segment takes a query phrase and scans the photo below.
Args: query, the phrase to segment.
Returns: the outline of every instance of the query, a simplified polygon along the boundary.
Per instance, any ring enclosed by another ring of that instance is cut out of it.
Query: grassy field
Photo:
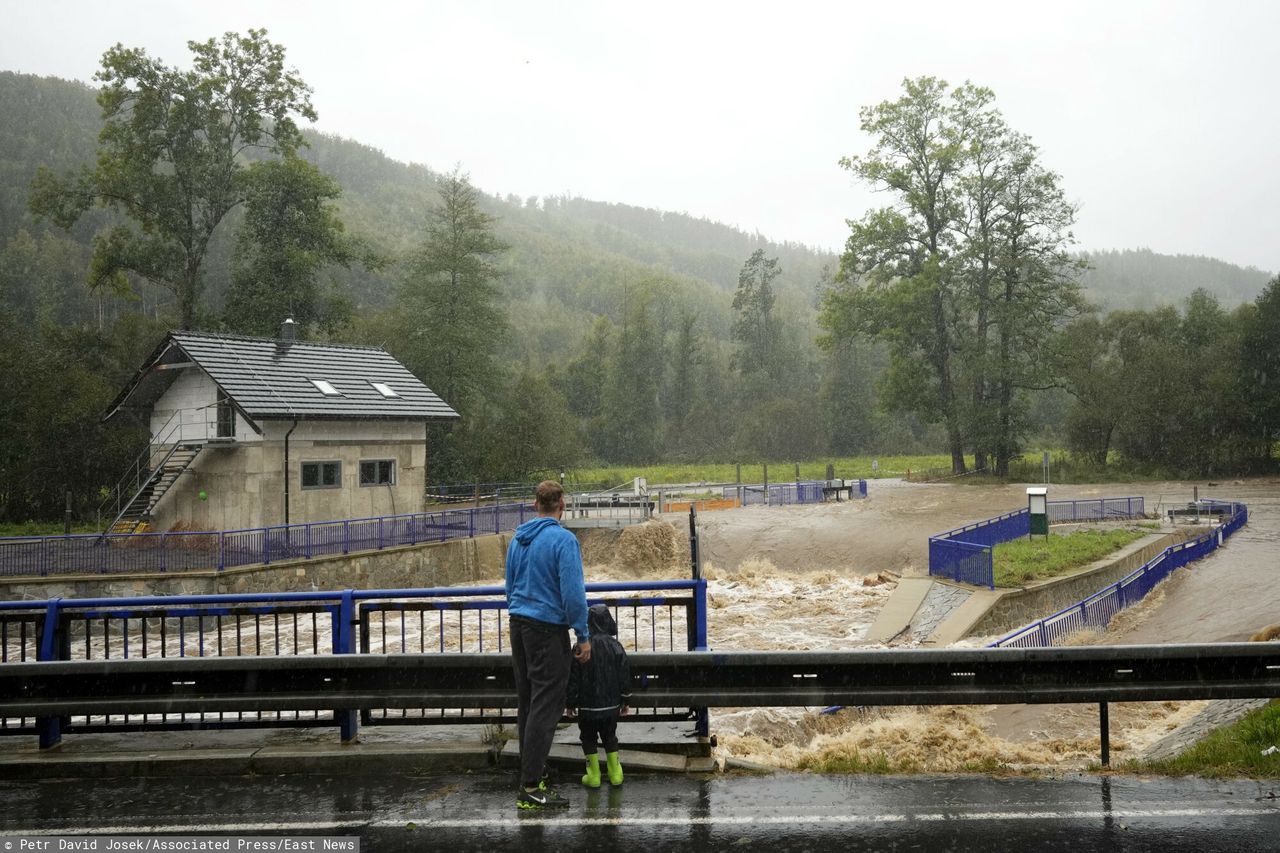
[[[1123,767],[1126,771],[1172,775],[1193,775],[1214,778],[1239,777],[1280,778],[1280,701],[1274,701],[1251,712],[1234,724],[1217,729],[1179,755],[1169,759],[1143,762],[1137,761],[1127,762]],[[1267,749],[1278,749],[1270,754],[1263,754]]]
[[[742,483],[759,483],[763,481],[767,463],[769,482],[795,481],[798,463],[800,480],[826,480],[827,465],[834,466],[835,477],[849,479],[872,479],[876,477],[901,477],[908,471],[950,466],[949,455],[929,455],[925,456],[885,456],[833,457],[797,463],[793,461],[773,461],[766,463],[741,463]],[[719,483],[737,482],[737,465],[733,463],[702,463],[682,465],[659,465],[628,467],[614,466],[578,469],[569,472],[567,481],[579,483],[600,483],[615,486],[632,481],[636,477],[645,477],[650,484]],[[873,461],[878,462],[877,470],[873,472]]]
[[[1149,531],[1119,530],[1077,531],[1067,535],[1051,535],[1047,538],[1021,539],[994,546],[992,555],[996,587],[1019,587],[1027,582],[1055,577],[1075,568],[1092,563],[1147,535]]]
[[[65,526],[63,521],[51,522],[28,521],[19,523],[0,524],[0,536],[10,537],[27,536],[46,536],[61,535],[65,533]],[[101,532],[99,528],[78,523],[73,523],[71,530],[72,534],[97,533]]]
[[[629,482],[636,477],[645,477],[650,484],[719,483],[737,482],[737,463],[692,463],[639,466],[610,466],[576,469],[568,472],[567,480],[571,483],[615,486]],[[928,455],[832,457],[799,462],[799,479],[810,480],[825,479],[828,464],[834,466],[836,478],[873,479],[879,477],[904,477],[907,473],[950,468],[951,460],[948,454]],[[1170,472],[1131,470],[1117,460],[1105,467],[1073,459],[1063,451],[1053,449],[1050,453],[1050,482],[1060,484],[1109,482],[1113,483],[1150,481],[1169,478]],[[1012,462],[1008,478],[998,478],[983,474],[955,478],[952,482],[976,486],[1017,482],[1039,483],[1043,481],[1042,450],[1026,452],[1021,459]],[[769,482],[783,482],[797,479],[797,463],[792,459],[764,462],[741,463],[742,482],[758,483],[764,480],[764,464],[768,465]],[[972,470],[973,459],[969,456],[966,461]],[[873,461],[878,463],[876,471],[872,470]]]

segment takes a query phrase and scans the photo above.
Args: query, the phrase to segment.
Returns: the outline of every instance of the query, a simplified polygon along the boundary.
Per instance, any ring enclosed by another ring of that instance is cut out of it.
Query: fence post
[[[305,539],[305,559],[311,559],[312,554],[311,525],[309,522],[304,525]]]
[[[691,561],[692,565],[692,579],[696,581],[701,581],[699,537],[698,533],[696,504],[691,501],[689,520]]]
[[[270,528],[267,527],[262,528],[263,540],[263,564],[267,566],[270,562]]]
[[[694,647],[689,651],[707,651],[707,581],[695,576],[696,583],[694,591]],[[695,715],[695,734],[699,739],[709,737],[709,713],[706,707],[693,708]]]
[[[768,468],[767,463],[763,463],[763,480],[764,498],[765,506],[770,506],[769,484],[768,477]]]
[[[384,538],[383,523],[383,517],[378,517],[378,548],[379,550],[383,549]]]
[[[218,558],[217,567],[219,571],[223,571],[225,568],[225,543],[226,531],[219,531],[218,542]]]
[[[160,533],[160,571],[162,572],[167,571],[167,532]]]
[[[475,509],[473,508],[468,510],[468,521],[469,519],[468,534],[469,537],[474,537],[475,533]]]
[[[353,628],[356,621],[354,591],[349,589],[343,592],[336,614],[337,624],[334,631],[334,654],[354,654]],[[353,742],[358,735],[358,710],[335,710],[334,714],[340,729],[340,738],[343,743]]]
[[[343,520],[343,548],[342,553],[345,555],[349,553],[350,548],[349,525],[349,520]]]
[[[56,597],[47,600],[43,630],[37,651],[37,661],[53,661],[59,659],[60,645],[60,615],[59,610],[61,598]],[[56,716],[38,718],[36,722],[39,739],[39,748],[43,750],[57,746],[61,740],[61,718]]]

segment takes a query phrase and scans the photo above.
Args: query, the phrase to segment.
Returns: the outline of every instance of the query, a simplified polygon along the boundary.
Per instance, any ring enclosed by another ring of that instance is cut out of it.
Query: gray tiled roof
[[[458,417],[456,412],[387,352],[378,348],[188,332],[172,332],[169,339],[222,388],[245,414],[254,419],[300,418],[357,419],[380,418],[413,419]],[[331,384],[342,396],[324,396],[310,380],[324,380]],[[372,382],[386,383],[400,396],[386,398],[373,387]]]

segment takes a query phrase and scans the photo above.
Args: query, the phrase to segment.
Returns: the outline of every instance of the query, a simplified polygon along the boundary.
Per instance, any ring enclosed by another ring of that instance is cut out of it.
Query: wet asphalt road
[[[359,836],[364,851],[631,850],[907,851],[999,850],[1126,851],[1256,851],[1280,849],[1280,782],[1133,779],[1083,776],[1054,780],[930,777],[823,776],[788,773],[707,777],[633,776],[620,788],[587,792],[576,784],[563,785],[572,805],[558,814],[520,814],[514,807],[514,775],[499,771],[414,777],[233,777],[194,779],[55,780],[34,782],[0,781],[0,836],[73,835],[92,833],[251,836]]]

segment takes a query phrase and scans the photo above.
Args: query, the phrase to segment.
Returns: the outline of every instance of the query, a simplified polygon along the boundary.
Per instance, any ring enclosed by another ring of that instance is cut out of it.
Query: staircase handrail
[[[179,409],[174,411],[158,431],[154,441],[149,437],[147,444],[135,459],[109,495],[98,507],[98,516],[102,517],[105,511],[114,500],[115,506],[111,521],[103,531],[109,532],[128,509],[136,495],[150,482],[155,479],[181,442],[182,414],[184,410]],[[158,464],[151,464],[152,454],[169,443],[169,449]],[[179,432],[179,440],[170,443],[175,432]]]

